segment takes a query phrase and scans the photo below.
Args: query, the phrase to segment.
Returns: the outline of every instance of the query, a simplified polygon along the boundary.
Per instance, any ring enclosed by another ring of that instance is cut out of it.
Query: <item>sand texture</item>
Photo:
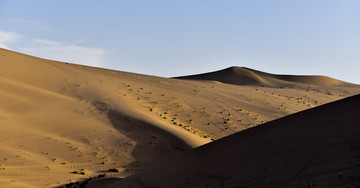
[[[219,81],[225,83],[239,85],[259,86],[276,87],[288,87],[295,86],[298,84],[308,84],[318,86],[327,86],[352,85],[352,84],[335,79],[325,76],[307,76],[287,75],[283,75],[271,74],[259,71],[244,67],[231,67],[226,69],[218,71],[207,73],[195,75],[176,77],[180,79],[193,80],[206,80]]]
[[[111,179],[106,184],[101,181],[94,181],[93,185],[101,185],[105,187],[133,187],[218,187],[360,187],[360,118],[359,113],[360,95],[355,96],[291,115],[235,134],[194,149],[171,161],[164,162],[158,166],[122,180]],[[88,188],[94,187],[90,182]]]
[[[311,76],[277,76],[245,68],[234,67],[227,69],[231,72],[236,72],[235,76],[231,73],[209,73],[211,79],[202,76],[192,79],[166,78],[90,67],[48,60],[0,49],[0,133],[0,187],[54,187],[104,174],[108,177],[126,177],[169,159],[173,159],[194,148],[249,128],[304,110],[360,93],[360,86],[325,77]],[[227,80],[237,80],[234,83],[222,80],[225,76]],[[108,172],[114,168],[119,172]],[[241,81],[244,76],[245,81]]]

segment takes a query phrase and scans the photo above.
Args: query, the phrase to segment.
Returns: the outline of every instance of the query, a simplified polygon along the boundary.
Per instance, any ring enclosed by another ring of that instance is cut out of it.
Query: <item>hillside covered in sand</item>
[[[309,76],[285,75],[281,75],[271,74],[259,71],[244,67],[232,67],[218,71],[207,73],[195,75],[176,77],[180,79],[193,80],[206,80],[217,81],[230,84],[250,86],[285,87],[293,87],[299,84],[311,85],[322,86],[339,86],[352,85],[354,84],[344,82],[336,79],[325,76]]]
[[[88,187],[103,187],[107,188],[124,187],[140,188],[145,187],[265,187],[360,187],[360,118],[358,114],[360,103],[360,95],[358,95],[285,117],[232,135],[192,150],[182,156],[140,173],[122,180],[110,179],[105,183],[101,180],[90,183]]]
[[[263,82],[254,85],[250,78],[241,83],[228,83],[222,78],[233,76],[230,74],[212,75],[212,79],[187,79],[165,78],[90,67],[42,59],[6,50],[0,48],[0,130],[3,135],[0,139],[0,185],[6,187],[52,187],[85,179],[106,173],[108,177],[126,177],[166,159],[173,158],[193,148],[260,124],[303,110],[360,93],[360,86],[325,77],[306,77],[305,81],[294,76],[278,79],[258,71],[250,71]],[[236,78],[237,82],[248,75],[240,72],[250,69],[240,68],[229,68],[233,71],[239,70]],[[115,167],[120,172],[108,172]]]

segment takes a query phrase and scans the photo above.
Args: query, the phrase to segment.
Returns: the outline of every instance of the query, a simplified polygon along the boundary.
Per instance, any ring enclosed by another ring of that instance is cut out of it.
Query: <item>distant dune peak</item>
[[[348,85],[352,85],[352,84],[332,78],[326,76],[310,75],[285,75],[273,74],[260,71],[245,67],[232,66],[228,68],[217,71],[212,72],[193,75],[186,76],[176,77],[178,79],[195,80],[199,80],[218,81],[224,83],[237,85],[254,86],[280,87],[288,86],[292,86],[300,84],[304,85],[316,85],[327,86]]]

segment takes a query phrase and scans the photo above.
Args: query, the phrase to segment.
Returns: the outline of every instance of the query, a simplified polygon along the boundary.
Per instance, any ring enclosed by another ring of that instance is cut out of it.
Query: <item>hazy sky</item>
[[[0,47],[45,58],[113,69],[168,77],[199,73],[217,70],[232,66],[243,66],[272,73],[325,75],[360,84],[360,1],[350,0],[233,0],[127,0],[107,1],[63,0],[40,1],[32,0],[0,0]]]

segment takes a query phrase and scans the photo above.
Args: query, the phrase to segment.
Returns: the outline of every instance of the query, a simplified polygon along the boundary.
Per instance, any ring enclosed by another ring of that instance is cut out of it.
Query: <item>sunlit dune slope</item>
[[[115,179],[103,184],[99,181],[93,184],[105,187],[224,187],[356,187],[360,186],[360,118],[359,114],[360,102],[360,94],[312,109],[300,112],[232,135],[195,149],[174,160],[166,162],[158,166],[122,180]]]
[[[324,76],[307,76],[285,75],[281,75],[271,74],[251,69],[244,67],[232,67],[218,71],[207,73],[195,75],[176,77],[180,79],[195,80],[204,80],[219,81],[224,83],[240,85],[263,86],[278,87],[293,86],[299,84],[313,85],[328,86],[351,85],[353,84],[348,83],[328,77]]]
[[[329,102],[360,93],[360,87],[356,85],[326,85],[294,84],[288,87],[264,87],[227,84],[211,81],[200,81],[165,78],[97,68],[47,60],[6,50],[0,48],[0,131],[2,135],[0,139],[0,187],[40,187],[55,186],[77,181],[104,173],[111,177],[126,177],[166,159],[175,157],[193,148],[265,122]],[[120,172],[108,172],[114,168]]]
[[[143,76],[57,62],[37,58],[0,49],[0,130],[2,134],[0,138],[0,177],[0,186],[22,187],[26,186],[43,187],[47,185],[53,186],[77,180],[84,177],[95,176],[106,171],[111,168],[118,168],[120,173],[109,173],[108,175],[126,176],[145,166],[165,158],[176,155],[191,148],[201,145],[210,141],[189,132],[180,127],[172,125],[170,121],[163,121],[162,117],[153,114],[134,96],[124,94],[138,76],[139,84],[147,89],[141,79],[156,79],[149,76]],[[84,170],[85,175],[80,175],[71,172]],[[140,90],[136,85],[132,85],[133,89]],[[161,95],[154,90],[154,95]]]

